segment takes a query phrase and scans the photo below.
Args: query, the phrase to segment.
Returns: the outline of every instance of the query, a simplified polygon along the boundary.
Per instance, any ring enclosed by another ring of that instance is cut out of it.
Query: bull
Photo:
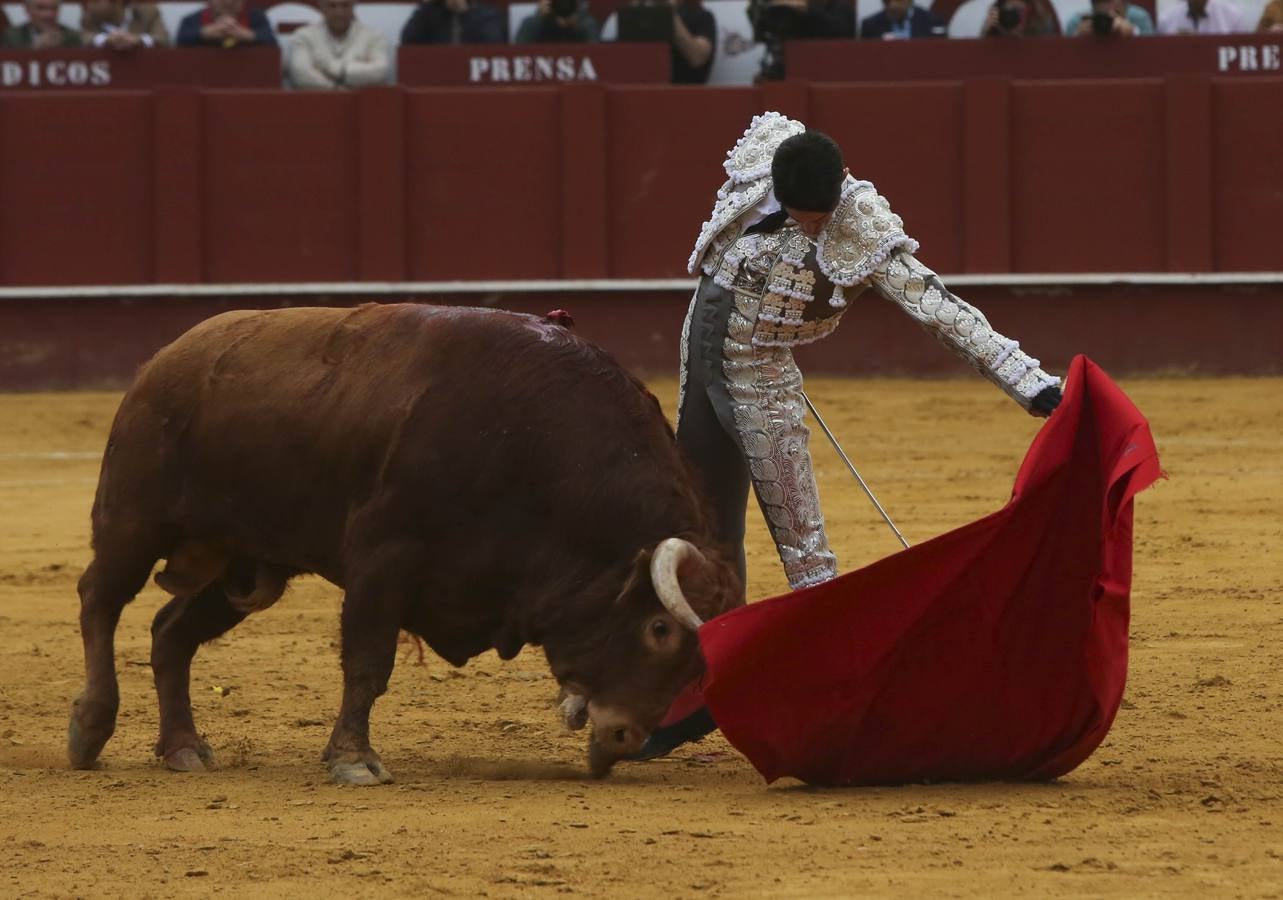
[[[163,558],[156,582],[173,596],[153,618],[151,661],[160,708],[156,753],[170,770],[199,771],[215,768],[214,755],[195,727],[190,700],[190,664],[198,647],[275,602],[295,575],[314,572],[341,588],[342,703],[323,757],[335,782],[382,784],[392,779],[368,739],[371,707],[388,686],[401,629],[416,635],[455,667],[492,648],[508,660],[527,644],[542,646],[570,722],[591,722],[587,765],[596,777],[638,750],[680,689],[703,671],[695,630],[702,621],[742,602],[742,585],[712,535],[710,519],[654,397],[604,352],[547,318],[491,310],[372,304],[350,309],[303,308],[225,313],[203,322],[166,347],[141,369],[112,423],[92,511],[93,558],[78,584],[87,681],[71,712],[68,757],[76,768],[92,767],[114,730],[119,697],[112,646],[119,617]]]

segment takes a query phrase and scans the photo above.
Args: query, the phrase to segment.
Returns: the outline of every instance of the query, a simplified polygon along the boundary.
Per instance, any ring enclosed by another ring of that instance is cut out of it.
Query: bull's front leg
[[[331,738],[322,758],[328,765],[333,780],[338,783],[361,785],[390,783],[393,779],[369,743],[369,718],[375,700],[385,692],[395,663],[397,640],[401,624],[400,605],[388,602],[387,594],[376,589],[355,588],[345,595],[341,619],[342,661],[344,689],[341,707]]]

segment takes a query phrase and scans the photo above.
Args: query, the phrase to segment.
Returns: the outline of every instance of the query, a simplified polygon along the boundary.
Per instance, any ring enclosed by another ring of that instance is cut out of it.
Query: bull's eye
[[[657,616],[649,620],[643,633],[643,639],[652,651],[660,653],[671,653],[680,643],[680,639],[676,632],[674,623],[666,616]]]

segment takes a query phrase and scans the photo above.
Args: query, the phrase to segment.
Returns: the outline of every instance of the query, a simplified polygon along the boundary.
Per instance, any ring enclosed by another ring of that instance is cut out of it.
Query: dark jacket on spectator
[[[222,46],[221,41],[205,41],[201,35],[201,28],[212,21],[211,11],[207,7],[182,18],[176,33],[175,46],[182,47],[209,46],[214,47]],[[239,18],[240,24],[250,29],[255,34],[254,45],[265,45],[276,46],[277,42],[270,22],[260,10],[246,7]]]
[[[857,34],[854,3],[844,0],[809,0],[807,10],[802,12],[786,7],[772,7],[770,0],[749,0],[747,15],[754,29],[754,39],[760,41],[799,39],[834,39],[853,38]]]
[[[596,42],[600,40],[600,26],[590,12],[586,2],[581,2],[569,26],[565,26],[555,15],[540,16],[537,12],[522,19],[512,43],[573,43]]]
[[[10,27],[4,31],[0,39],[0,46],[15,48],[31,48],[33,44],[33,29],[29,22],[24,24]],[[64,26],[59,25],[62,36],[61,47],[78,47],[83,46],[80,33]]]
[[[906,16],[909,23],[910,38],[918,38],[944,35],[944,28],[930,11],[915,5],[910,8]],[[861,22],[860,35],[861,39],[879,39],[893,30],[893,24],[885,10],[867,17]]]
[[[679,1],[676,6],[677,15],[693,37],[705,37],[710,41],[713,51],[706,62],[698,67],[691,66],[682,55],[674,42],[671,48],[671,84],[705,84],[708,80],[715,59],[718,42],[716,20],[712,13],[700,3]]]
[[[447,44],[458,43],[469,44],[506,43],[506,26],[503,13],[494,7],[472,0],[464,13],[457,15],[448,10],[442,0],[427,0],[418,5],[403,27],[401,34],[401,44]]]

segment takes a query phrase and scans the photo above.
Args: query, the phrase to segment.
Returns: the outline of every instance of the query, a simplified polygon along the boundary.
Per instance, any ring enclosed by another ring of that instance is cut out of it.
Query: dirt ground
[[[491,653],[456,671],[432,656],[419,667],[408,647],[374,716],[374,742],[397,782],[373,789],[332,786],[319,759],[338,702],[337,589],[316,579],[300,580],[283,601],[202,650],[193,665],[193,705],[223,769],[201,777],[164,772],[151,754],[158,723],[149,667],[149,625],[163,595],[150,587],[125,611],[116,643],[123,701],[118,728],[96,772],[69,771],[64,756],[66,717],[83,678],[74,583],[88,559],[88,514],[106,432],[120,395],[103,393],[0,395],[0,896],[524,896],[723,897],[1283,895],[1283,437],[1283,381],[1172,379],[1122,382],[1150,419],[1169,478],[1137,498],[1131,677],[1123,708],[1107,741],[1082,767],[1055,783],[818,790],[788,781],[769,786],[717,735],[659,762],[620,765],[607,781],[584,776],[584,736],[563,734],[552,704],[555,687],[537,650],[504,664]],[[1037,425],[983,381],[816,381],[809,391],[910,541],[931,537],[999,508]],[[818,432],[812,441],[831,534],[844,570],[859,567],[899,548]],[[751,509],[750,597],[768,597],[786,588],[759,514]],[[662,399],[676,393],[670,380],[652,385]]]

